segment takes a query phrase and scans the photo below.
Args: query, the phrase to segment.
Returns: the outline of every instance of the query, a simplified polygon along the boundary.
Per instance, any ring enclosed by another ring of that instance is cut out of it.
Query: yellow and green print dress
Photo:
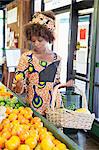
[[[46,108],[49,107],[50,107],[52,100],[52,95],[53,89],[55,85],[55,84],[59,82],[59,74],[57,73],[61,72],[57,70],[59,70],[60,58],[55,53],[55,56],[53,62],[44,61],[40,60],[36,57],[35,56],[31,51],[24,53],[21,57],[19,64],[16,71],[16,76],[21,74],[23,81],[26,81],[27,93],[27,97],[26,99],[27,103],[37,111],[43,115],[45,115]],[[60,94],[57,96],[57,100],[59,104],[60,105],[61,105]]]

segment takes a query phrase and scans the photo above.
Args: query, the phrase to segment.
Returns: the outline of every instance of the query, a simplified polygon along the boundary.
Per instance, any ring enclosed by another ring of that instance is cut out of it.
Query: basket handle
[[[59,89],[63,88],[68,87],[68,84],[64,83],[65,84],[59,84],[56,86],[55,87],[53,91],[52,98],[52,104],[51,107],[53,111],[55,107],[55,102],[57,102],[56,99],[57,94],[58,90]],[[76,88],[80,93],[81,97],[82,95],[83,105],[82,106],[87,109],[88,109],[87,100],[86,99],[86,95],[74,84],[72,87]]]

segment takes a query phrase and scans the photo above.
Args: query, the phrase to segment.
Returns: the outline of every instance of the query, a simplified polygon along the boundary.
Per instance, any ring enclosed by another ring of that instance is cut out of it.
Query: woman
[[[24,89],[26,89],[27,95],[27,101],[30,105],[32,107],[37,111],[43,115],[45,115],[46,108],[50,105],[51,105],[52,97],[53,90],[54,86],[60,83],[59,78],[60,68],[59,70],[60,62],[61,58],[55,53],[48,48],[48,44],[53,42],[55,38],[54,36],[55,22],[55,17],[52,11],[47,11],[49,12],[38,12],[33,15],[32,23],[31,21],[25,28],[25,32],[27,39],[31,40],[33,45],[33,49],[29,51],[24,53],[21,57],[19,64],[17,68],[16,75],[14,82],[13,87],[16,93],[23,93]],[[59,105],[61,104],[60,99],[60,94],[57,95],[57,100],[59,101]],[[72,82],[73,81],[69,81],[66,85],[71,86]]]

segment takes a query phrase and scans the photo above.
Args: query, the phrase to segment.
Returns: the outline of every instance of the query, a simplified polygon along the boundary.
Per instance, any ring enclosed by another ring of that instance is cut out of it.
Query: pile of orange
[[[67,150],[67,149],[66,145],[62,143],[54,137],[52,133],[47,130],[43,125],[40,118],[36,117],[32,118],[33,114],[32,110],[28,107],[24,108],[25,107],[21,107],[18,109],[13,109],[9,107],[8,106],[6,112],[7,116],[6,119],[4,119],[0,125],[0,150],[2,149],[5,150]]]
[[[13,94],[9,91],[7,91],[5,86],[1,85],[0,88],[0,97],[11,97],[12,95]]]

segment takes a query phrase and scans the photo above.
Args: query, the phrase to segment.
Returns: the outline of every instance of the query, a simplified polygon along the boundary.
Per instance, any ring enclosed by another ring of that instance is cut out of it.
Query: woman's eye
[[[39,38],[38,41],[41,42],[44,40],[41,38]]]

